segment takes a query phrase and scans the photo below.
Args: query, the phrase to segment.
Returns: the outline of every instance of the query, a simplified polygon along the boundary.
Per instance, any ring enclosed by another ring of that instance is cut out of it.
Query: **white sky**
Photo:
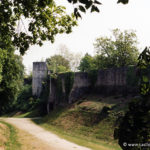
[[[96,38],[100,36],[110,36],[111,34],[111,30],[117,28],[122,29],[120,30],[131,29],[136,30],[137,35],[139,43],[139,47],[142,51],[143,50],[145,46],[150,46],[150,22],[149,18],[150,12],[150,0],[130,0],[129,4],[127,5],[117,4],[117,0],[99,0],[104,4],[99,7],[100,9],[100,13],[87,13],[82,15],[82,21],[80,18],[78,21],[78,26],[73,28],[73,32],[69,35],[65,34],[59,35],[56,36],[55,43],[53,44],[49,42],[45,42],[43,46],[42,47],[36,46],[32,46],[23,57],[23,62],[27,70],[28,71],[32,69],[32,62],[37,61],[45,60],[45,58],[47,58],[55,54],[60,45],[64,44],[68,47],[70,51],[75,53],[78,52],[84,54],[87,52],[91,54],[93,54],[94,50],[93,44]],[[67,10],[67,12],[71,12],[73,10],[73,6],[66,1],[68,0],[57,0],[58,4],[66,6]]]

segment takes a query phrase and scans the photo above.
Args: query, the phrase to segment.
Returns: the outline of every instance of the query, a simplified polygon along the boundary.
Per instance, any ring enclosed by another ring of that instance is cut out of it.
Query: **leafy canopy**
[[[69,62],[66,58],[60,55],[55,55],[51,57],[46,59],[47,64],[49,71],[50,69],[53,73],[57,73],[70,71],[70,67]]]
[[[141,81],[140,87],[140,91],[141,95],[146,96],[150,95],[150,89],[149,76],[150,60],[150,50],[147,46],[140,55],[138,59],[139,60],[138,65],[139,70],[139,74],[141,78],[140,83]]]
[[[4,62],[6,58],[7,54],[7,52],[1,49],[0,50],[0,84],[2,80],[2,74]]]
[[[126,30],[123,32],[122,32],[118,29],[114,29],[113,31],[112,29],[113,37],[101,37],[97,38],[94,44],[95,49],[97,54],[95,58],[96,59],[95,63],[96,62],[98,68],[105,68],[116,67],[120,67],[132,65],[136,65],[138,56],[139,54],[137,46],[137,37],[134,31],[130,31]]]
[[[91,70],[94,70],[95,68],[94,60],[92,56],[90,56],[87,52],[84,57],[81,59],[80,64],[78,68],[79,70],[83,72],[87,72]]]
[[[149,78],[150,58],[150,49],[146,47],[142,53],[140,55],[138,59],[139,61],[137,66],[138,68],[138,72],[140,79],[140,97],[134,98],[129,104],[129,110],[128,110],[120,123],[119,127],[115,129],[114,136],[114,137],[118,139],[118,142],[122,149],[125,150],[140,150],[144,148],[145,149],[149,149],[148,146],[145,145],[144,147],[139,145],[133,147],[127,144],[132,144],[138,143],[142,145],[142,144],[147,143],[150,141],[150,85]],[[125,142],[125,146],[124,144]]]
[[[138,56],[139,54],[137,46],[137,39],[136,35],[134,31],[130,31],[124,30],[126,31],[122,32],[118,29],[114,29],[113,31],[112,29],[113,37],[101,37],[97,38],[94,44],[95,50],[96,52],[94,57],[93,55],[93,57],[88,54],[84,54],[86,55],[81,59],[80,64],[78,68],[81,71],[86,71],[102,69],[116,67],[122,67],[132,65],[136,65],[138,60]]]
[[[0,88],[0,113],[2,113],[6,111],[10,110],[11,107],[14,101],[16,100],[19,93],[22,87],[23,83],[24,71],[24,67],[22,63],[22,57],[14,54],[14,48],[12,47],[6,50],[2,50],[2,52],[5,52],[6,56],[7,57],[3,57],[3,66],[1,74],[2,78],[1,77]]]
[[[12,45],[20,50],[21,54],[24,54],[27,49],[28,49],[30,45],[37,44],[41,46],[44,40],[49,40],[54,43],[54,39],[55,35],[63,33],[69,33],[72,31],[72,27],[76,25],[76,21],[73,15],[67,15],[65,12],[65,7],[60,6],[56,6],[55,2],[52,0],[45,0],[47,1],[39,0],[30,0],[26,1],[18,0],[4,0],[0,1],[0,38],[3,43],[0,43],[0,48],[2,49],[6,49],[9,42],[10,40]],[[24,25],[25,31],[17,31],[17,26],[20,22]],[[26,28],[24,24],[23,21],[28,23],[28,27]]]
[[[99,12],[98,6],[102,3],[97,0],[68,0],[69,3],[75,4],[79,5],[74,9],[74,15],[67,15],[65,12],[65,7],[60,6],[56,6],[55,1],[53,0],[45,0],[47,1],[39,0],[30,0],[26,1],[18,0],[3,0],[1,1],[0,2],[0,37],[4,43],[0,43],[0,47],[1,49],[5,48],[6,50],[8,43],[9,45],[9,41],[11,41],[11,43],[14,47],[18,48],[21,53],[22,54],[26,53],[25,52],[29,47],[31,45],[37,44],[41,46],[43,43],[43,41],[50,40],[48,41],[54,42],[55,35],[63,33],[69,33],[72,31],[72,27],[76,25],[77,25],[76,20],[74,17],[75,14],[76,18],[81,17],[79,11],[83,12],[87,12],[85,11],[90,8],[92,13],[94,11]],[[19,31],[16,26],[20,24],[20,22],[22,23],[25,29],[25,31]],[[118,3],[121,2],[124,4],[128,3],[128,0],[118,0]],[[25,28],[25,24],[22,22],[28,22],[27,28],[26,26]]]
[[[74,14],[76,17],[76,18],[80,17],[81,19],[81,15],[80,12],[81,12],[85,13],[89,8],[91,12],[100,12],[99,8],[97,7],[102,4],[99,0],[68,0],[68,2],[73,4],[74,5],[76,4],[77,5],[74,9]],[[121,3],[126,4],[130,1],[128,0],[118,0],[117,3]]]

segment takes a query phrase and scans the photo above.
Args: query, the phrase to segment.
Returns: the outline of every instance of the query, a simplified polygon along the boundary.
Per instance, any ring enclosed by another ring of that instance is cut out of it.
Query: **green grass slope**
[[[40,125],[49,130],[68,140],[72,141],[78,144],[89,147],[95,150],[120,150],[120,147],[118,146],[117,141],[114,140],[113,135],[114,129],[117,125],[120,117],[123,116],[128,107],[127,106],[128,103],[131,98],[132,97],[127,97],[125,98],[120,96],[112,97],[104,97],[93,95],[89,95],[91,96],[87,96],[84,98],[79,100],[75,103],[65,108],[58,108],[53,111],[47,116],[41,119],[35,120],[33,121]]]
[[[2,148],[3,150],[3,148],[7,150],[19,150],[21,149],[21,145],[18,141],[17,132],[15,128],[11,125],[5,122],[0,120],[0,124],[4,126],[0,126],[0,130],[3,130],[3,132],[0,131],[0,150]],[[4,141],[3,143],[3,139],[5,139]],[[1,137],[2,137],[4,138],[1,139]],[[4,127],[6,128],[1,128]]]

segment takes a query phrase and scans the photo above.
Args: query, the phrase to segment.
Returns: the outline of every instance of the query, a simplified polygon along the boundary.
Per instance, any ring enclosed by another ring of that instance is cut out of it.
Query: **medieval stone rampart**
[[[135,67],[125,68],[117,68],[105,69],[97,71],[98,72],[94,74],[95,78],[93,83],[91,77],[88,72],[65,73],[57,75],[57,78],[53,79],[54,78],[50,78],[50,83],[48,83],[50,88],[49,91],[48,103],[50,104],[57,105],[61,104],[72,103],[79,99],[81,97],[86,94],[93,93],[95,93],[107,96],[119,94],[120,95],[124,95],[136,93],[138,92],[138,82],[136,74],[136,70]],[[39,97],[42,91],[42,82],[46,80],[47,74],[47,67],[45,62],[36,62],[34,63],[33,64],[33,72],[32,85],[32,89],[33,95]]]
[[[95,91],[98,93],[108,95],[121,94],[125,94],[127,91],[127,73],[128,69],[126,68],[110,68],[112,69],[108,69],[100,70],[98,71],[97,80],[95,86]]]

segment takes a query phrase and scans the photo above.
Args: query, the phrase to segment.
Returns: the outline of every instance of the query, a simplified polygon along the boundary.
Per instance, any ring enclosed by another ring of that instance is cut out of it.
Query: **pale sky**
[[[150,13],[150,0],[130,0],[129,4],[127,5],[117,4],[117,0],[99,0],[104,4],[99,7],[100,9],[100,13],[87,13],[82,15],[82,19],[78,19],[78,26],[74,27],[72,33],[67,35],[67,34],[56,35],[55,42],[54,44],[47,42],[46,41],[42,47],[36,46],[31,46],[29,50],[27,52],[23,57],[23,62],[27,70],[28,71],[32,69],[32,63],[35,61],[39,61],[44,60],[49,57],[55,54],[60,45],[62,45],[62,44],[67,46],[71,52],[85,54],[87,51],[89,54],[93,54],[94,50],[93,44],[96,38],[100,36],[111,36],[111,30],[117,28],[124,30],[132,29],[135,30],[138,38],[139,44],[140,42],[139,47],[141,51],[143,50],[145,46],[150,46],[150,21],[149,17]],[[57,4],[66,6],[67,12],[70,12],[69,13],[73,10],[73,6],[66,1],[68,0],[58,0]]]

